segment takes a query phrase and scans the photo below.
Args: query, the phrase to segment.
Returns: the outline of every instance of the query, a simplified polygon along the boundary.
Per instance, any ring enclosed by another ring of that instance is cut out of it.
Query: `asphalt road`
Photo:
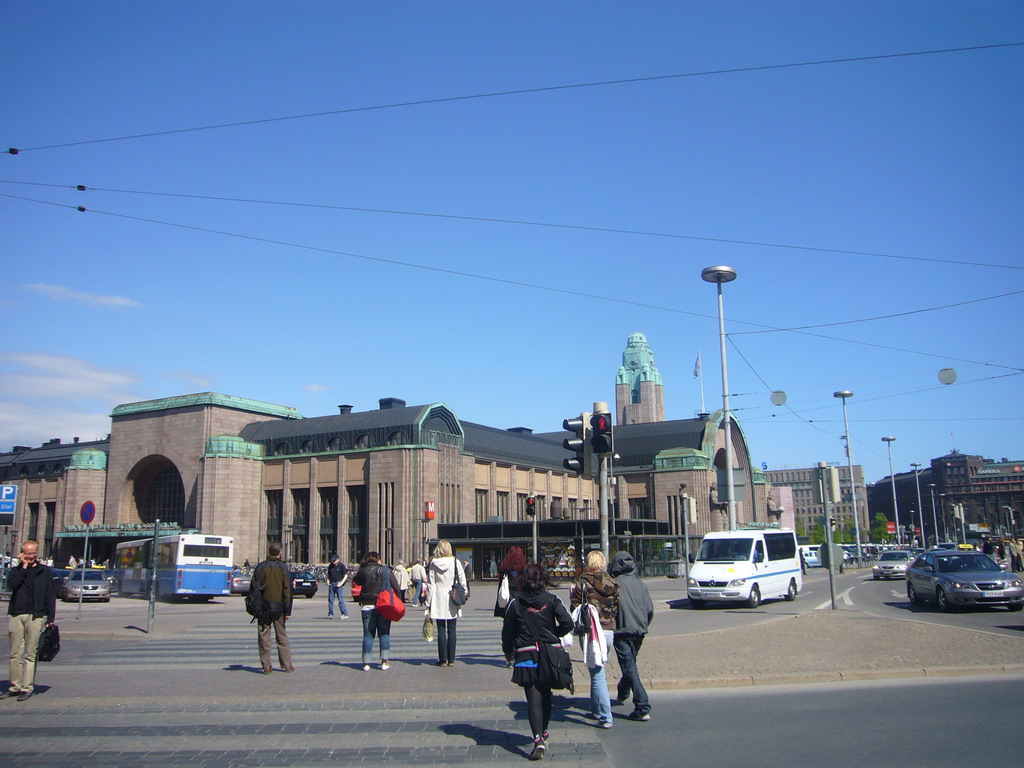
[[[600,739],[613,767],[685,765],[689,768],[750,768],[754,766],[828,766],[832,768],[863,768],[867,766],[927,766],[931,768],[1021,765],[1024,758],[1017,730],[1010,724],[1024,722],[1024,686],[1020,677],[996,677],[961,680],[907,680],[657,693],[652,699],[654,706],[650,723],[617,722],[615,728],[601,733]]]

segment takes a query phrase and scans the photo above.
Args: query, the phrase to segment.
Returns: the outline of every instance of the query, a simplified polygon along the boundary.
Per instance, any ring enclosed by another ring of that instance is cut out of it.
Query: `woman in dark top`
[[[530,760],[543,759],[549,740],[548,729],[551,713],[552,689],[538,679],[539,646],[524,615],[528,614],[541,643],[560,644],[560,638],[572,632],[573,623],[568,611],[559,599],[546,590],[551,586],[547,570],[535,563],[529,563],[518,576],[518,592],[505,613],[502,631],[502,647],[506,660],[515,663],[511,681],[525,688],[529,719],[534,739]]]
[[[391,587],[400,595],[400,583],[394,572],[380,563],[380,555],[376,552],[369,552],[361,562],[359,570],[353,579],[352,583],[361,587],[359,599],[363,630],[362,643],[363,671],[369,671],[373,648],[374,637],[379,638],[380,654],[380,670],[385,671],[389,670],[391,620],[387,619],[380,615],[375,606],[377,598],[384,584],[384,574],[387,573]]]

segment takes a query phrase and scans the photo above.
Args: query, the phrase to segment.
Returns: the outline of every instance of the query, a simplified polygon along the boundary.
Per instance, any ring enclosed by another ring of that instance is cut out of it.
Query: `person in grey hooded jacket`
[[[636,574],[634,557],[628,551],[619,551],[614,556],[608,571],[619,586],[619,602],[613,644],[622,674],[617,686],[617,699],[620,704],[625,702],[632,692],[634,709],[627,718],[638,721],[649,721],[651,706],[647,692],[641,681],[637,666],[637,657],[654,613],[653,603],[645,584]]]

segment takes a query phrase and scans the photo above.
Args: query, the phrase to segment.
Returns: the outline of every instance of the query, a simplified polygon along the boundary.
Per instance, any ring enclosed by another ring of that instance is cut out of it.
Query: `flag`
[[[699,350],[695,363],[693,375],[694,378],[699,378],[701,371],[701,355]]]

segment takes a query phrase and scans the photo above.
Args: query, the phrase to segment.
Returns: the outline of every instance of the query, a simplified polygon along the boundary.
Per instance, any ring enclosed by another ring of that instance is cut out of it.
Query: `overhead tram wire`
[[[23,148],[10,148],[6,154],[15,155],[25,152],[113,142],[272,123],[370,111],[539,93],[699,77],[853,63],[1016,47],[1024,46],[1024,41],[906,52],[762,65],[618,79],[488,92],[457,96],[433,98],[274,117],[167,130]]]
[[[90,212],[118,218],[246,240],[400,266],[534,289],[656,310],[713,320],[715,316],[669,307],[520,281],[381,257],[377,257],[263,237],[131,215],[1,193],[1,197],[83,212]],[[1024,368],[1009,366],[954,357],[946,354],[931,353],[813,333],[792,329],[791,333],[890,350],[954,361],[1024,372]],[[776,330],[788,330],[764,324],[734,319],[732,323]]]
[[[779,249],[905,260],[1024,271],[1024,266],[916,256],[768,242],[639,230],[492,217],[485,217],[427,212],[323,204],[156,191],[97,187],[82,185],[63,185],[0,179],[0,183],[123,194],[254,204],[418,217],[491,223],[650,237],[665,238]]]

